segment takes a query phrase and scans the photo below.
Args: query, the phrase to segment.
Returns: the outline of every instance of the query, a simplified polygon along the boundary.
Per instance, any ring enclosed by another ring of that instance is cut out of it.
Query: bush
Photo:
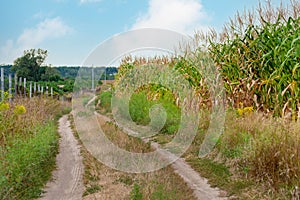
[[[171,134],[175,133],[178,129],[180,122],[180,110],[173,102],[168,95],[162,95],[159,99],[155,100],[149,100],[145,91],[141,91],[133,94],[130,100],[129,105],[129,112],[132,120],[138,124],[145,125],[149,125],[155,130],[160,127],[160,132],[166,134]],[[154,111],[150,119],[150,113],[151,109],[155,109],[159,105],[160,108]],[[165,123],[162,127],[161,125],[164,121],[165,117]],[[164,111],[165,111],[166,116],[164,116]]]
[[[163,128],[162,127],[161,133],[169,134],[173,134],[177,131],[179,127],[181,114],[180,112],[180,108],[178,107],[172,102],[166,100],[162,100],[160,101],[166,112],[167,116],[166,122]]]
[[[138,124],[144,125],[148,125],[150,121],[149,112],[152,102],[148,101],[147,97],[145,92],[141,92],[137,93],[134,93],[131,97],[129,104],[129,112],[132,119],[132,120]]]
[[[101,93],[100,96],[100,104],[101,108],[103,108],[106,113],[113,111],[111,109],[112,93],[109,91],[105,91]]]

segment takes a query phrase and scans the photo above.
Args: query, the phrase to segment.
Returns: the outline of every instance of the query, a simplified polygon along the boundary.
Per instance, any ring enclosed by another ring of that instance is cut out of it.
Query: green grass
[[[97,184],[96,184],[94,185],[93,185],[87,188],[86,189],[83,195],[84,196],[86,196],[90,194],[93,194],[101,190],[102,188],[103,187]]]
[[[103,91],[105,92],[101,92],[98,100],[100,100],[100,105],[104,112],[104,113],[108,113],[111,112],[112,109],[111,106],[112,93],[109,91]]]
[[[128,109],[131,118],[135,123],[139,125],[150,126],[153,130],[158,131],[163,134],[167,134],[172,135],[178,130],[180,122],[181,113],[179,107],[175,105],[173,93],[169,91],[163,91],[165,92],[155,99],[151,99],[151,91],[147,95],[147,90],[141,89],[141,91],[138,91],[132,94],[129,103],[128,108],[126,108],[126,104],[121,102],[125,101],[122,98],[118,99],[118,113],[126,119],[130,119],[127,115],[126,109]]]
[[[143,198],[143,194],[141,192],[140,186],[136,183],[135,183],[131,192],[130,193],[130,200],[142,200]]]
[[[187,162],[202,176],[208,179],[211,186],[220,188],[226,191],[229,196],[237,195],[241,198],[243,197],[242,193],[247,191],[247,189],[254,185],[254,184],[253,180],[242,179],[234,178],[233,174],[230,172],[228,167],[224,164],[216,162],[210,159],[202,159],[195,157],[187,159]]]
[[[53,122],[47,122],[47,123],[39,126],[34,129],[32,135],[26,139],[17,137],[9,138],[10,143],[11,144],[0,148],[0,155],[1,159],[0,168],[0,199],[32,199],[37,197],[42,193],[41,189],[51,176],[51,172],[54,168],[55,164],[55,158],[58,148],[58,142],[57,125]]]

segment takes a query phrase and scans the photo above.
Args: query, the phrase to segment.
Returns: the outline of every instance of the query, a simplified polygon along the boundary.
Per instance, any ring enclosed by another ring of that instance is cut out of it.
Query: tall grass
[[[46,181],[50,178],[52,170],[55,164],[55,156],[57,152],[58,140],[56,119],[56,115],[62,110],[57,101],[49,99],[37,98],[31,99],[16,99],[11,103],[4,101],[0,102],[0,159],[0,199],[32,199],[37,197],[41,194],[41,190]]]

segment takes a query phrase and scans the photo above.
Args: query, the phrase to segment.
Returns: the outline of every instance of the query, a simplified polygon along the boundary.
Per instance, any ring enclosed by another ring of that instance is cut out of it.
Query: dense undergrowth
[[[0,199],[32,199],[37,197],[42,193],[42,189],[44,185],[51,176],[51,172],[54,168],[55,164],[55,158],[58,148],[57,119],[63,110],[59,102],[54,100],[41,98],[25,99],[19,98],[10,103],[4,100],[0,102],[0,176]]]

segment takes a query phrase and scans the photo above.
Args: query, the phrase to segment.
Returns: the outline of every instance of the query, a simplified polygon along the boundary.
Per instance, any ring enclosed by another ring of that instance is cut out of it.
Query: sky
[[[12,64],[15,59],[23,55],[23,51],[35,48],[39,48],[48,50],[48,56],[45,62],[54,66],[81,66],[85,59],[99,44],[117,34],[142,28],[159,28],[171,30],[188,35],[192,35],[195,31],[212,29],[221,30],[224,24],[235,15],[237,11],[241,12],[245,9],[255,8],[258,4],[260,0],[25,0],[1,0],[0,5],[0,64]],[[279,5],[280,0],[273,0],[271,4]]]

